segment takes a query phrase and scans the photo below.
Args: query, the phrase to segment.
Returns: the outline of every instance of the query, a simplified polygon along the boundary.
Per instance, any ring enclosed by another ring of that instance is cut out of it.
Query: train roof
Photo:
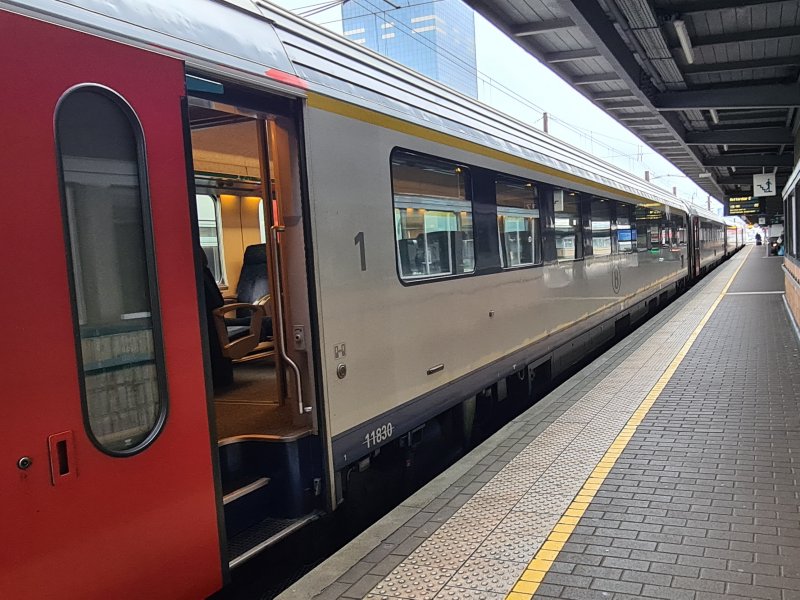
[[[744,227],[748,224],[739,216],[725,216],[723,219],[727,225],[734,225]]]
[[[707,209],[700,206],[694,205],[689,206],[690,214],[702,217],[703,218],[721,223],[725,223],[725,218]]]
[[[624,192],[686,210],[685,204],[660,188],[597,158],[583,150],[555,138],[490,106],[449,88],[352,41],[261,0],[256,0],[256,4],[272,21],[299,77],[307,81],[311,90],[458,137]]]
[[[305,96],[305,90],[328,96],[482,145],[625,193],[688,211],[687,205],[658,187],[470,97],[465,96],[326,29],[309,22],[281,8],[261,0],[117,0],[112,3],[100,0],[0,0],[0,6],[113,39],[179,57],[194,71],[231,77],[292,95]]]

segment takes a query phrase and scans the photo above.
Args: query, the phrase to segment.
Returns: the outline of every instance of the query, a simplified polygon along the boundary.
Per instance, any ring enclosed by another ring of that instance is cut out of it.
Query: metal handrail
[[[279,340],[279,349],[281,356],[286,363],[289,364],[295,375],[298,398],[298,408],[301,415],[311,412],[312,408],[305,406],[303,400],[301,375],[298,365],[287,355],[285,340],[286,339],[283,315],[282,272],[278,251],[279,241],[279,233],[285,232],[285,226],[276,225],[271,227],[273,258],[276,272],[275,277],[276,286],[274,303],[278,325],[280,331]]]

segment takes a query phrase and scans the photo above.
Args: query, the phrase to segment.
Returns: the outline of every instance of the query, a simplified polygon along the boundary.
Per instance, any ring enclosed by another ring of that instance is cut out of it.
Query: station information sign
[[[731,197],[726,200],[724,204],[725,208],[725,216],[756,215],[762,213],[760,199],[757,197],[744,196],[746,197]]]

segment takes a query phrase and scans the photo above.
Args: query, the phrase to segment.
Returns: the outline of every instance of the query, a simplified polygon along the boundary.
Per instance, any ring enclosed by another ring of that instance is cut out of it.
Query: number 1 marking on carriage
[[[360,246],[360,251],[361,271],[367,271],[366,263],[365,250],[364,231],[360,231],[354,238],[354,243],[356,246]]]

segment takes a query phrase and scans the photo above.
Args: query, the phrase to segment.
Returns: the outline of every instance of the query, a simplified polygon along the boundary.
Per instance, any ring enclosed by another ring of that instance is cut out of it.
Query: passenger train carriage
[[[0,1],[2,179],[15,198],[6,195],[4,236],[12,251],[3,276],[19,292],[2,296],[4,394],[1,499],[6,523],[0,579],[0,597],[203,597],[222,587],[233,567],[345,500],[348,471],[386,444],[408,443],[427,421],[447,411],[468,428],[477,398],[529,391],[535,378],[552,377],[641,319],[744,243],[719,217],[688,208],[662,190],[260,0]]]

